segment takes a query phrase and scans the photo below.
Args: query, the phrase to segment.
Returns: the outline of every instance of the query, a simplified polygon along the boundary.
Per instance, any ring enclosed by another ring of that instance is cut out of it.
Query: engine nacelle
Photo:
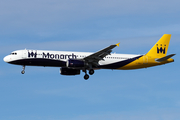
[[[63,75],[79,75],[80,73],[80,69],[74,69],[63,67],[61,68],[60,69],[60,74]]]
[[[72,68],[80,68],[85,67],[85,62],[80,60],[69,59],[66,64],[67,67]]]

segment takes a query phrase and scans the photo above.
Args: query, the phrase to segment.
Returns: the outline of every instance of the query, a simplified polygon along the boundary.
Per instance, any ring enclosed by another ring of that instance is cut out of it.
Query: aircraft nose
[[[9,62],[9,56],[6,56],[2,59],[6,62]]]

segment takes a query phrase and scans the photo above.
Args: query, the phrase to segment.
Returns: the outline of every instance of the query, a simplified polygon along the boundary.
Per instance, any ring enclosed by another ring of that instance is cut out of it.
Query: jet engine
[[[75,69],[63,67],[61,68],[60,69],[60,74],[63,75],[79,75],[80,73],[80,69]]]

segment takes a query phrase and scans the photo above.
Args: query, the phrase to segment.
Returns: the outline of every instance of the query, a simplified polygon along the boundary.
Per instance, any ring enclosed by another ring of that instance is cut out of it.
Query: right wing
[[[111,45],[108,47],[103,49],[88,56],[83,59],[87,62],[87,63],[91,65],[98,66],[98,62],[101,60],[105,60],[103,58],[108,55],[111,55],[109,54],[113,51],[111,50],[117,46],[118,46],[118,48],[120,43],[117,44],[113,45]]]

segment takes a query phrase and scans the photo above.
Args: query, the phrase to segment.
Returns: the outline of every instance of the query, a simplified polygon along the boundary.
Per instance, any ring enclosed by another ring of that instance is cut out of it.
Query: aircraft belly
[[[30,59],[22,59],[9,62],[12,64],[20,65],[35,66],[47,66],[58,67],[62,67],[66,66],[66,62],[64,61],[50,59],[38,58],[34,58]]]

